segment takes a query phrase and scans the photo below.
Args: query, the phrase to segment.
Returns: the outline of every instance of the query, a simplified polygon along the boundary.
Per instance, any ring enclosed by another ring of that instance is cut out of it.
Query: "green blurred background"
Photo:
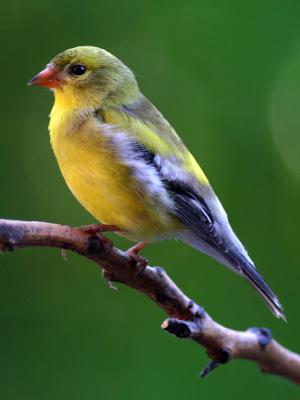
[[[181,243],[165,242],[149,246],[144,252],[153,265],[163,265],[183,290],[202,305],[221,323],[237,329],[244,329],[250,326],[268,326],[283,344],[299,352],[300,258],[299,254],[300,196],[300,3],[295,1],[258,0],[243,2],[238,0],[164,1],[115,1],[89,0],[82,2],[50,0],[25,2],[12,0],[1,5],[1,128],[0,145],[1,217],[48,221],[76,225],[94,222],[71,195],[60,174],[50,147],[47,126],[53,95],[45,90],[26,87],[26,82],[41,69],[58,52],[77,45],[95,45],[107,49],[127,63],[136,73],[142,90],[170,121],[202,164],[229,215],[233,226],[269,283],[279,295],[286,309],[288,324],[275,319],[249,285],[210,259]],[[256,398],[299,399],[299,389],[286,381],[261,374],[253,363],[236,361],[218,369],[205,380],[199,380],[197,374],[208,361],[205,352],[193,343],[180,341],[163,333],[159,325],[165,317],[161,310],[139,294],[122,286],[117,291],[109,290],[97,267],[85,259],[69,254],[69,261],[65,263],[58,250],[28,249],[0,257],[0,398],[9,400],[62,399],[189,399],[251,399]],[[116,245],[126,249],[130,243],[113,235]]]

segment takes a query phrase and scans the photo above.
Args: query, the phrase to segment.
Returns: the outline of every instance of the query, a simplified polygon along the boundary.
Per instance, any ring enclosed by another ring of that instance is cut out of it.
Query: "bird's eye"
[[[86,67],[84,65],[80,64],[75,64],[71,66],[70,70],[72,74],[78,76],[83,75],[86,71]]]

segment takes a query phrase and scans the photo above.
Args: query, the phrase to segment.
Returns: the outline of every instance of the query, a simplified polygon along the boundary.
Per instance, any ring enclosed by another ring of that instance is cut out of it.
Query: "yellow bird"
[[[88,46],[80,46],[65,51],[55,56],[45,69],[28,83],[53,89],[55,100],[50,116],[49,126],[51,142],[58,164],[66,182],[75,197],[98,221],[116,226],[122,235],[134,241],[148,242],[175,237],[211,256],[243,277],[260,293],[276,317],[285,318],[280,302],[256,269],[246,250],[232,230],[225,212],[202,170],[170,124],[140,91],[133,72],[112,54],[100,48]],[[143,247],[138,244],[136,251]]]

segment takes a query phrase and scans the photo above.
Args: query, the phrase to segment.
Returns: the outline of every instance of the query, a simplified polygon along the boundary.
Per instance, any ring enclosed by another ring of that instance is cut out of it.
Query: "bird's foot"
[[[147,266],[148,265],[148,261],[143,257],[138,254],[146,245],[146,242],[140,242],[138,243],[129,249],[128,249],[126,253],[136,265],[137,270],[137,274],[139,274],[143,272]]]
[[[78,228],[86,233],[94,235],[96,235],[103,232],[120,232],[121,230],[120,228],[115,225],[97,224],[90,224],[88,225],[83,225],[78,227]]]

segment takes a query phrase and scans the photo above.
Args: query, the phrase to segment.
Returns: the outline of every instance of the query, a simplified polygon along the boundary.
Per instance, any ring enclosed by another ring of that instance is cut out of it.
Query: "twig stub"
[[[174,335],[179,338],[189,338],[191,334],[191,333],[190,329],[188,325],[185,321],[181,321],[174,319],[170,318],[163,322],[163,323],[161,327],[166,331]]]

